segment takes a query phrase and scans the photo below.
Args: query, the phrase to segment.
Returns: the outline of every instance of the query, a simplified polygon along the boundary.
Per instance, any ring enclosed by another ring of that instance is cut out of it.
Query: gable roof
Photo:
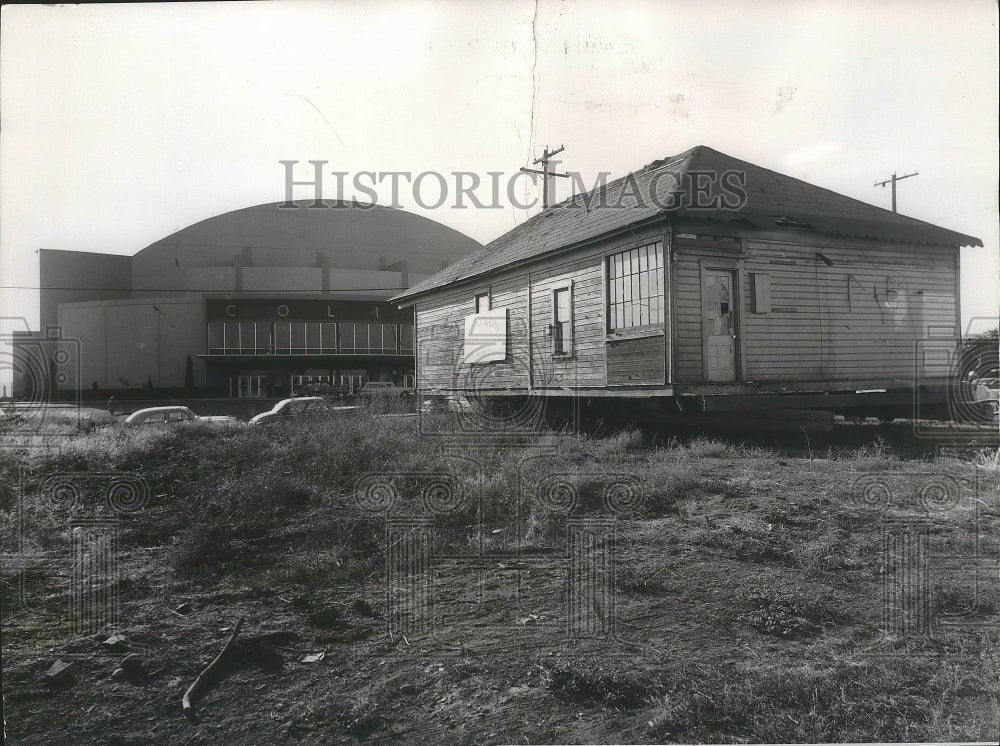
[[[545,210],[486,245],[485,249],[462,259],[392,299],[400,301],[474,277],[663,215],[751,225],[763,229],[795,227],[833,235],[910,243],[952,246],[982,246],[980,239],[901,215],[738,159],[705,146],[697,146],[681,154],[656,161],[643,168],[585,194],[577,195]]]

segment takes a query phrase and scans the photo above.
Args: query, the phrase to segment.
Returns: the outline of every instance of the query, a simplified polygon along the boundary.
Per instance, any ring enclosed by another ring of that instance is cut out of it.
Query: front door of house
[[[735,272],[728,270],[702,269],[702,316],[705,380],[711,382],[725,382],[737,380],[736,354],[737,350],[737,334]]]

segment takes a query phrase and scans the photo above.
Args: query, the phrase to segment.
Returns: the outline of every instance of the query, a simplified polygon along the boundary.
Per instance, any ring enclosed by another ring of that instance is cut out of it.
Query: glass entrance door
[[[267,376],[261,375],[241,375],[236,378],[236,393],[239,398],[257,398],[266,396],[268,381]],[[232,387],[232,378],[231,380],[231,389]]]
[[[353,393],[360,389],[367,380],[367,374],[363,373],[348,373],[340,375],[340,385],[349,387],[350,392]]]
[[[330,375],[317,374],[315,375],[295,375],[291,376],[291,384],[290,395],[294,395],[299,389],[311,383],[330,383]]]

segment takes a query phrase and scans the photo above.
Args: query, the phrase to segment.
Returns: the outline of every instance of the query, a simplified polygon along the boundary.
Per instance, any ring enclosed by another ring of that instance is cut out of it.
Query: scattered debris
[[[320,653],[308,654],[304,656],[300,659],[300,662],[305,663],[311,663],[318,662],[323,660],[325,656],[325,652],[318,652]]]
[[[101,644],[102,647],[108,650],[117,651],[123,651],[128,649],[128,644],[125,636],[118,634],[112,634],[104,640]]]
[[[118,667],[125,672],[130,679],[144,679],[147,675],[144,669],[142,658],[136,654],[130,654],[123,659]]]
[[[185,693],[182,699],[182,711],[193,723],[195,720],[194,704],[213,682],[212,679],[217,676],[237,636],[246,617],[240,617],[223,649],[209,665],[203,670]]]
[[[143,667],[142,658],[134,653],[125,656],[111,675],[111,678],[117,681],[127,681],[133,684],[140,684],[145,682],[149,675]]]
[[[71,668],[72,663],[63,662],[61,659],[57,659],[43,675],[44,681],[50,686],[56,687],[67,686],[73,682],[74,678],[74,673]]]

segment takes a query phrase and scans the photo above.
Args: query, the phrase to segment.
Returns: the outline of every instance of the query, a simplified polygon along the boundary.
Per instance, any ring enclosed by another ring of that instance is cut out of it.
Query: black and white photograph
[[[0,650],[4,744],[81,746],[317,744],[992,744],[1000,742],[1000,17],[995,0],[622,0],[267,0],[1,5],[0,26]]]

